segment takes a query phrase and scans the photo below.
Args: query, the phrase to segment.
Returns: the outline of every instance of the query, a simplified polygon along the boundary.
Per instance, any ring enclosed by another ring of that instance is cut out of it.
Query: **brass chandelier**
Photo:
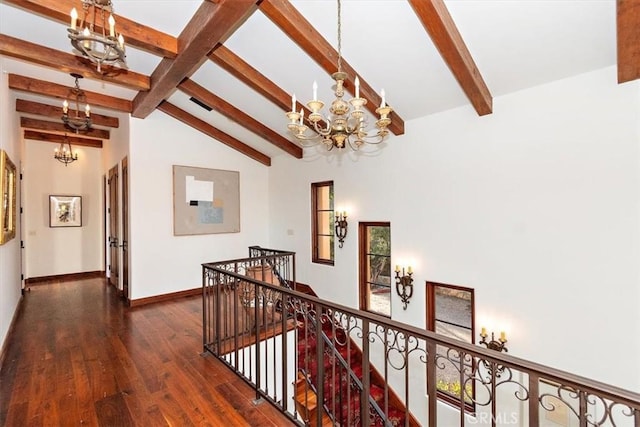
[[[78,80],[82,78],[81,74],[71,73],[71,76],[75,78],[75,87],[70,89],[68,98],[63,101],[63,111],[62,120],[66,127],[76,131],[76,133],[80,131],[85,131],[91,128],[92,123],[90,113],[90,107],[86,100],[85,92],[80,89]],[[75,105],[75,111],[74,115],[69,115],[69,97]],[[85,103],[84,111],[82,116],[80,112],[81,109],[80,104]]]
[[[113,16],[113,6],[111,0],[82,0],[83,16],[79,26],[78,23],[78,11],[74,8],[70,12],[71,20],[68,35],[72,45],[78,53],[97,64],[97,71],[101,72],[101,64],[125,66],[125,45],[122,33],[116,36],[115,23]],[[100,31],[95,28],[99,27]],[[108,20],[106,16],[108,12]]]
[[[55,149],[54,154],[54,159],[55,159],[65,164],[65,168],[69,163],[75,162],[74,161],[78,160],[78,156],[77,152],[72,152],[71,145],[66,132],[64,136],[64,141],[60,143],[60,147]]]
[[[317,82],[313,83],[313,99],[306,104],[311,111],[308,118],[310,127],[304,124],[304,109],[296,112],[296,100],[295,93],[292,97],[292,110],[286,113],[289,120],[288,128],[297,139],[301,141],[303,145],[312,145],[321,142],[328,151],[334,148],[343,149],[348,145],[353,151],[357,150],[364,144],[379,144],[385,139],[389,132],[387,128],[391,122],[389,115],[393,110],[386,105],[384,88],[381,92],[382,101],[379,107],[375,110],[379,117],[375,123],[376,130],[367,129],[367,122],[364,109],[367,100],[359,96],[359,78],[355,76],[355,90],[354,97],[347,102],[343,99],[344,93],[344,82],[347,78],[347,74],[342,71],[341,40],[341,1],[337,0],[337,29],[338,53],[337,72],[333,73],[332,77],[335,81],[335,98],[329,108],[330,116],[324,117],[321,112],[325,104],[317,98]],[[307,132],[311,127],[311,133]]]

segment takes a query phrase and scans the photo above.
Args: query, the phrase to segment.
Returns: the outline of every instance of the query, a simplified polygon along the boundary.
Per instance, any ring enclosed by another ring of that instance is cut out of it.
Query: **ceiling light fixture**
[[[79,53],[97,64],[97,71],[101,72],[102,63],[109,65],[117,65],[121,67],[126,67],[125,58],[125,43],[121,33],[116,38],[115,21],[112,14],[113,8],[111,0],[82,0],[83,16],[79,26],[77,25],[78,15],[77,9],[73,8],[70,13],[71,19],[68,35],[74,48]],[[108,20],[105,13],[109,13]]]
[[[74,161],[78,160],[78,156],[77,152],[73,153],[67,134],[65,133],[63,142],[61,142],[59,148],[56,148],[54,152],[54,158],[59,161],[65,164],[65,168],[69,163],[75,162]]]
[[[85,131],[91,128],[90,106],[86,101],[86,97],[85,92],[80,89],[79,84],[79,80],[83,77],[80,75],[75,73],[71,73],[71,76],[75,78],[75,87],[70,89],[68,97],[63,101],[63,111],[62,120],[65,125],[69,128],[76,131]],[[69,97],[75,104],[75,115],[70,117],[69,113]],[[80,116],[80,104],[85,103],[84,114]]]
[[[308,117],[312,130],[316,132],[312,134],[307,133],[309,127],[304,124],[304,110],[296,111],[296,100],[295,93],[292,97],[292,111],[285,113],[289,119],[288,128],[298,140],[303,141],[322,142],[328,151],[334,148],[343,149],[347,144],[352,150],[357,150],[364,144],[378,144],[384,140],[389,132],[387,128],[391,122],[389,115],[393,110],[386,105],[384,88],[381,92],[382,101],[379,107],[375,110],[380,117],[375,123],[378,132],[373,133],[367,127],[367,122],[363,108],[366,104],[367,100],[359,96],[359,78],[355,76],[355,96],[347,102],[343,100],[344,92],[344,82],[347,78],[347,74],[342,71],[341,40],[341,1],[337,0],[337,29],[338,53],[337,72],[332,74],[332,78],[336,81],[335,90],[336,99],[332,102],[329,109],[330,115],[324,118],[321,113],[324,103],[317,99],[317,83],[313,82],[313,99],[306,104],[312,112]]]

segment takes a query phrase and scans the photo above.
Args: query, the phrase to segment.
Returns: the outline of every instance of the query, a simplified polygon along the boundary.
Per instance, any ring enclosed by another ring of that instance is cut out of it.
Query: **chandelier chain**
[[[338,66],[337,71],[340,72],[342,71],[342,64],[341,47],[342,43],[341,41],[342,37],[341,26],[341,0],[337,0],[337,30],[338,62]]]

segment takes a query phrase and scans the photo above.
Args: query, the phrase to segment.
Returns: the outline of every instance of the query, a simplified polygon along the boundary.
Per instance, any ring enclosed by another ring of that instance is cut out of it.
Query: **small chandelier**
[[[79,53],[97,64],[97,71],[101,72],[102,63],[109,65],[118,65],[126,68],[125,57],[125,43],[121,33],[116,38],[115,21],[112,14],[113,8],[111,0],[82,0],[83,16],[79,26],[77,26],[78,12],[74,7],[70,12],[71,19],[68,35],[72,45]],[[95,30],[96,25],[101,28],[101,33]],[[108,19],[105,12],[109,14]]]
[[[65,125],[69,128],[76,131],[85,131],[91,128],[90,106],[86,101],[86,97],[85,92],[80,89],[79,84],[79,80],[83,77],[80,75],[75,73],[71,73],[71,76],[75,78],[75,87],[70,89],[68,98],[72,98],[71,101],[75,103],[75,116],[69,116],[69,99],[65,99],[63,103],[63,111],[62,120]],[[80,116],[80,104],[85,103],[84,114]]]
[[[304,124],[304,110],[296,111],[296,100],[295,93],[292,97],[292,111],[285,113],[289,120],[288,128],[299,141],[311,141],[311,145],[322,142],[328,151],[334,148],[343,149],[347,144],[353,150],[357,150],[364,144],[378,144],[384,140],[389,132],[387,128],[391,122],[389,115],[393,110],[386,105],[384,88],[381,92],[382,101],[379,107],[375,110],[379,117],[375,124],[377,132],[367,129],[367,122],[363,108],[368,100],[359,97],[359,77],[355,76],[355,90],[354,97],[347,102],[343,100],[344,92],[344,82],[347,78],[347,74],[342,71],[341,40],[341,1],[337,0],[338,17],[337,24],[338,56],[337,71],[331,75],[336,82],[335,89],[335,99],[331,104],[329,111],[331,115],[324,117],[321,113],[324,103],[317,99],[317,83],[313,82],[313,99],[306,104],[311,111],[308,120],[314,133],[307,134],[309,127]]]
[[[59,148],[56,148],[54,152],[54,158],[59,161],[65,164],[65,168],[69,163],[75,162],[74,161],[78,160],[78,156],[77,152],[73,152],[67,134],[65,133],[63,142],[61,142]]]

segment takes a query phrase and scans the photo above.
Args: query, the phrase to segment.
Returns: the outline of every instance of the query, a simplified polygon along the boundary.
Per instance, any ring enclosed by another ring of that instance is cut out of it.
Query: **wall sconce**
[[[491,332],[491,337],[490,341],[487,341],[488,334],[487,333],[486,328],[482,327],[480,335],[481,339],[479,343],[485,345],[487,349],[488,349],[500,352],[508,352],[508,348],[504,345],[507,341],[505,332],[501,330],[500,336],[498,340],[496,340],[493,332]],[[505,368],[503,365],[498,365],[492,362],[486,360],[482,360],[482,362],[485,367],[489,372],[491,374],[493,370],[493,365],[495,365],[495,374],[498,378]]]
[[[400,266],[396,265],[395,269],[396,277],[396,289],[397,293],[400,297],[403,304],[403,309],[406,310],[410,299],[413,294],[413,286],[412,269],[410,265],[407,269],[407,273],[405,275],[405,271],[404,266],[401,270]]]
[[[335,215],[335,232],[338,239],[339,244],[339,248],[343,247],[344,240],[347,235],[347,226],[348,228],[347,219],[347,212],[345,211],[340,212],[336,210]]]

